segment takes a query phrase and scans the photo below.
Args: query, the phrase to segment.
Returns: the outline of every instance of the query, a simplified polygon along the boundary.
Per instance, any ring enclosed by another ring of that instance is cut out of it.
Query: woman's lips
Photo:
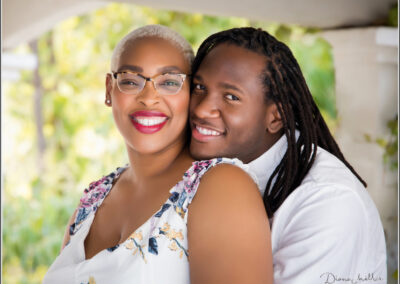
[[[223,134],[222,132],[204,127],[199,126],[195,124],[192,125],[194,126],[192,129],[192,137],[196,140],[200,141],[201,142],[206,142],[213,139],[217,138]]]
[[[131,122],[138,131],[145,134],[151,134],[160,131],[162,128],[166,123],[168,119],[168,118],[164,113],[153,111],[138,111],[131,114],[130,115]]]

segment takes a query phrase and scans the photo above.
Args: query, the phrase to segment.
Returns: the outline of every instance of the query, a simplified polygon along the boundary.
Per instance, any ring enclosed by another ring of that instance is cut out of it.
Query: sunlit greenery
[[[384,149],[383,159],[384,163],[388,165],[390,170],[398,172],[398,114],[395,117],[387,122],[387,127],[389,134],[387,137],[372,138],[370,135],[366,134],[364,136],[367,142],[375,143]]]
[[[334,93],[334,73],[330,46],[312,31],[303,28],[255,22],[240,18],[226,18],[164,11],[124,4],[111,4],[103,8],[82,16],[71,18],[62,22],[38,39],[39,71],[43,93],[41,101],[43,120],[41,127],[46,142],[43,154],[39,154],[34,109],[35,87],[33,83],[34,71],[25,71],[18,82],[4,82],[3,87],[3,147],[2,151],[4,181],[3,188],[3,283],[39,283],[58,253],[67,220],[78,203],[80,195],[88,184],[127,162],[122,139],[114,126],[110,109],[104,106],[104,74],[109,71],[109,62],[113,47],[128,32],[134,28],[147,24],[162,24],[172,27],[188,39],[195,49],[210,34],[227,28],[251,25],[264,28],[289,45],[298,59],[310,88],[330,126],[334,128],[336,115]],[[27,44],[16,48],[14,53],[27,53],[32,52]]]
[[[398,25],[398,3],[396,3],[389,11],[387,22],[388,25],[393,27],[397,27]]]

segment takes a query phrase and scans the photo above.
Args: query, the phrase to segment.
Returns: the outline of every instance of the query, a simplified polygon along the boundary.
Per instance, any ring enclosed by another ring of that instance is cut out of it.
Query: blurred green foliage
[[[78,203],[80,195],[88,184],[127,162],[123,141],[114,125],[110,109],[104,106],[104,85],[105,75],[108,71],[112,51],[117,42],[129,31],[146,24],[162,24],[171,27],[188,39],[196,50],[208,35],[224,29],[241,26],[251,26],[262,27],[289,45],[299,62],[310,89],[328,123],[334,131],[336,118],[333,63],[330,46],[312,30],[284,25],[254,22],[241,18],[215,17],[166,11],[124,4],[112,4],[82,16],[71,18],[62,22],[38,39],[39,72],[43,91],[42,101],[43,119],[42,131],[47,145],[42,156],[39,152],[36,134],[35,114],[33,110],[35,86],[33,82],[33,72],[25,71],[19,81],[2,84],[4,111],[3,146],[4,177],[3,228],[3,249],[2,258],[4,283],[39,283],[50,265],[58,254],[67,221]],[[15,53],[30,53],[27,45],[16,48]],[[40,160],[44,167],[38,166]]]
[[[388,20],[387,18],[388,25],[394,27],[398,27],[398,3],[396,3],[389,11]]]
[[[383,158],[383,162],[389,166],[390,170],[398,172],[398,114],[393,119],[389,120],[386,125],[388,131],[388,135],[385,137],[372,138],[369,134],[364,134],[366,141],[371,143],[375,143],[379,146],[384,149]]]

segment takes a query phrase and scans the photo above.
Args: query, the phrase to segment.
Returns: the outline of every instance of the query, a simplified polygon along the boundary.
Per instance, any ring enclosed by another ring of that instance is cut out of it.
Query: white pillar
[[[396,283],[391,275],[397,267],[397,220],[398,180],[397,171],[390,170],[383,162],[383,149],[376,144],[368,142],[365,137],[367,133],[372,139],[388,137],[389,131],[386,125],[388,121],[393,119],[398,112],[398,32],[397,28],[379,27],[347,29],[323,32],[322,35],[332,46],[335,70],[336,92],[336,102],[338,113],[339,127],[335,135],[345,157],[355,169],[368,184],[367,189],[378,208],[385,231],[388,252],[388,283]]]

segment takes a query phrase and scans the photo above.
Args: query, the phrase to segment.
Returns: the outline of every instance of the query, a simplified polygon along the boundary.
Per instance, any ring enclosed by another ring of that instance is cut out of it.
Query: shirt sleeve
[[[315,190],[301,190],[288,197],[287,204],[284,204],[288,210],[283,209],[281,216],[277,217],[276,227],[272,229],[276,243],[273,247],[274,267],[274,283],[278,284],[283,283],[339,283],[343,281],[347,283],[366,283],[357,278],[373,277],[375,281],[371,279],[371,283],[385,283],[386,275],[381,275],[382,271],[370,271],[371,251],[369,220],[363,203],[357,193],[351,190],[332,186]]]

